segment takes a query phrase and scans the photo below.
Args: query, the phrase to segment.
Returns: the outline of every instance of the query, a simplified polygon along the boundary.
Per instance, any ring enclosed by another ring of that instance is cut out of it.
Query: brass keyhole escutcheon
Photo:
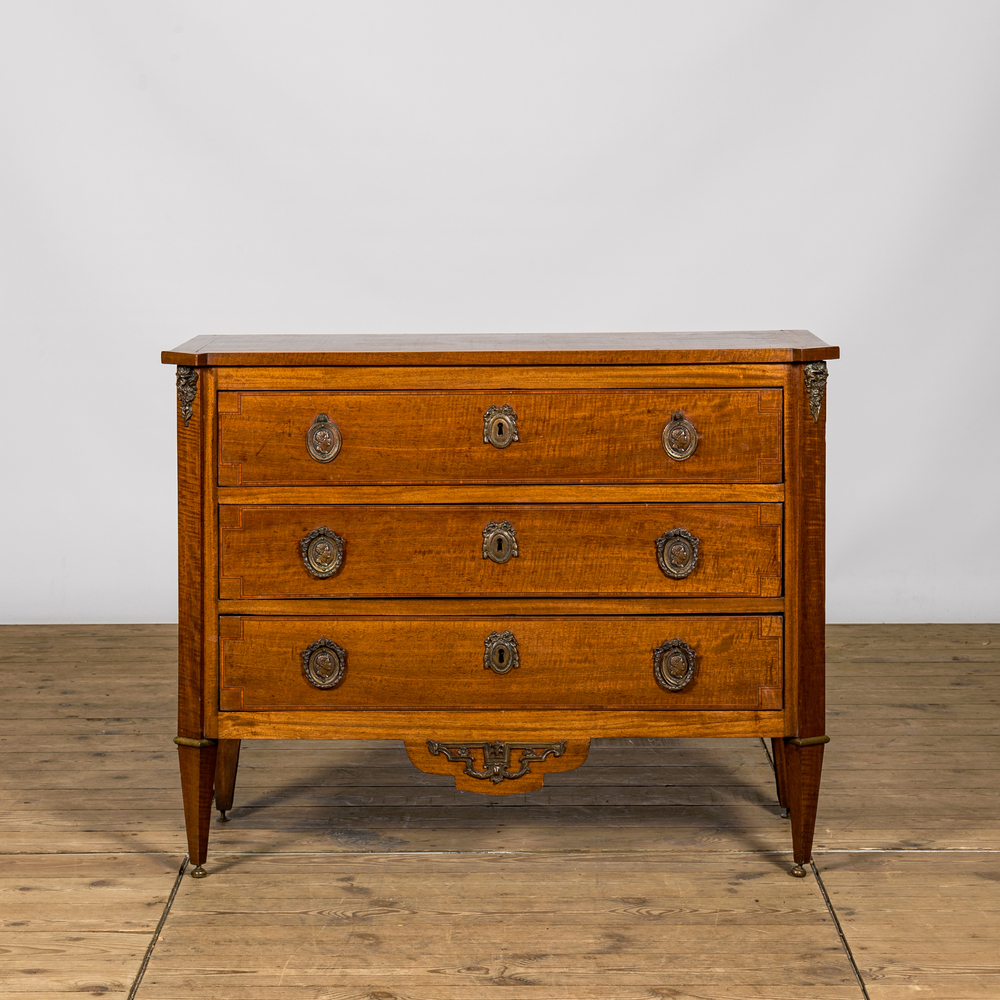
[[[505,520],[498,522],[490,521],[483,530],[483,545],[482,554],[484,559],[489,559],[498,564],[504,564],[512,558],[519,556],[518,545],[515,529],[511,522]]]
[[[498,674],[503,675],[518,667],[519,663],[518,647],[516,639],[511,631],[505,629],[504,633],[493,632],[485,639],[484,660],[484,669],[489,669]]]
[[[491,406],[484,415],[483,441],[499,449],[507,448],[511,443],[519,440],[516,414],[510,404],[504,404],[500,406]]]
[[[677,528],[665,533],[656,540],[656,548],[659,567],[664,574],[673,579],[682,579],[690,575],[696,567],[698,562],[700,541],[694,535],[682,528]]]
[[[341,567],[344,557],[344,539],[325,526],[315,529],[300,540],[300,550],[304,566],[311,575],[319,579],[326,579],[336,574]]]
[[[673,459],[679,461],[685,460],[693,455],[698,445],[698,433],[695,427],[684,415],[682,411],[676,411],[663,429],[661,439],[663,448],[667,455]]]
[[[309,428],[306,434],[306,445],[309,455],[318,462],[325,463],[333,461],[338,455],[342,445],[342,437],[338,427],[329,418],[327,414],[319,414]]]
[[[654,677],[661,688],[670,692],[680,692],[694,679],[696,667],[696,654],[692,647],[680,639],[672,639],[653,650]]]

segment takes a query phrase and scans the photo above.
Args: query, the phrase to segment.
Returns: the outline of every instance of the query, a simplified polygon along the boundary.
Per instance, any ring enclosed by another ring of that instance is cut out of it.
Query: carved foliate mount
[[[499,564],[504,564],[512,558],[519,557],[518,545],[514,526],[510,521],[505,520],[498,522],[490,521],[483,530],[483,545],[482,554],[484,559],[489,559]]]
[[[321,638],[302,651],[303,673],[307,681],[315,687],[324,690],[333,688],[341,683],[346,672],[346,650],[328,638]]]
[[[179,406],[184,426],[187,427],[193,414],[193,403],[196,397],[199,376],[198,369],[190,366],[177,366],[176,375],[176,383]]]
[[[828,378],[828,370],[825,360],[804,364],[804,377],[810,411],[814,421],[818,423],[824,400],[826,383]]]
[[[342,565],[344,557],[344,539],[329,528],[323,526],[315,529],[300,540],[300,550],[304,566],[311,575],[319,579],[326,579],[336,574]]]
[[[664,689],[671,692],[678,692],[684,689],[694,678],[696,667],[696,654],[692,647],[680,639],[672,639],[653,650],[654,674],[657,683]]]
[[[484,660],[484,669],[490,669],[501,676],[520,666],[517,641],[512,631],[506,630],[502,632],[493,632],[485,639]]]
[[[505,448],[513,442],[519,441],[516,413],[508,403],[500,406],[491,405],[484,414],[483,439],[485,443],[490,444],[499,449]]]
[[[498,784],[506,780],[515,780],[530,772],[530,763],[543,761],[550,756],[561,756],[565,751],[565,741],[554,743],[542,743],[485,741],[445,744],[427,740],[428,751],[433,755],[443,754],[450,761],[464,763],[464,774]],[[478,771],[473,753],[476,749],[483,754],[483,769]],[[521,750],[516,770],[511,770],[511,757],[514,750]]]
[[[666,576],[675,579],[683,579],[692,573],[698,562],[700,540],[684,528],[676,528],[665,533],[656,540],[657,559],[661,570]]]

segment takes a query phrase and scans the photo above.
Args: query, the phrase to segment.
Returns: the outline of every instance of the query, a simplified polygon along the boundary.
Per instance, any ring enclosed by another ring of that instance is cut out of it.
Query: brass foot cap
[[[806,868],[801,865],[797,864],[792,867],[789,873],[792,876],[798,878],[804,878],[807,874]]]
[[[783,806],[780,810],[780,815],[782,819],[790,819],[790,809]]]
[[[202,878],[206,877],[208,873],[206,871],[200,864],[191,871],[191,877],[196,878]]]
[[[230,821],[228,816],[226,815],[226,811],[220,810],[219,822],[225,823]]]

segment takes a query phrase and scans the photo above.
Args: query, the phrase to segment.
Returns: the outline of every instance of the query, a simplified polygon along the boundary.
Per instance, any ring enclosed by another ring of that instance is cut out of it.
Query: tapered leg
[[[788,818],[790,814],[788,809],[786,767],[784,739],[774,737],[771,742],[775,773],[777,796],[781,812],[782,818]]]
[[[802,878],[806,873],[804,867],[811,859],[824,749],[823,744],[799,747],[785,740],[784,750],[786,791],[791,817],[793,851],[795,866],[790,873]]]
[[[240,739],[219,739],[217,748],[218,752],[215,776],[215,805],[221,814],[220,821],[225,822],[229,821],[226,813],[232,809],[241,743]]]
[[[203,865],[207,857],[213,789],[217,756],[217,746],[213,743],[205,747],[178,746],[184,812],[190,861],[195,867],[191,874],[195,877],[204,877]]]

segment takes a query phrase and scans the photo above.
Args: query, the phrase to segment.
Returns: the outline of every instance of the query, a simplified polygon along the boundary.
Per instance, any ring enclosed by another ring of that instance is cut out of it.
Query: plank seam
[[[810,860],[810,864],[825,903],[852,969],[854,973],[864,1000],[871,1000],[861,973],[856,963],[850,946],[823,882],[819,871],[814,861]]]
[[[163,911],[146,950],[141,964],[126,1000],[134,1000],[152,955],[168,916],[175,898],[182,883],[183,876],[189,860],[186,856],[181,863],[170,894],[167,900]]]

